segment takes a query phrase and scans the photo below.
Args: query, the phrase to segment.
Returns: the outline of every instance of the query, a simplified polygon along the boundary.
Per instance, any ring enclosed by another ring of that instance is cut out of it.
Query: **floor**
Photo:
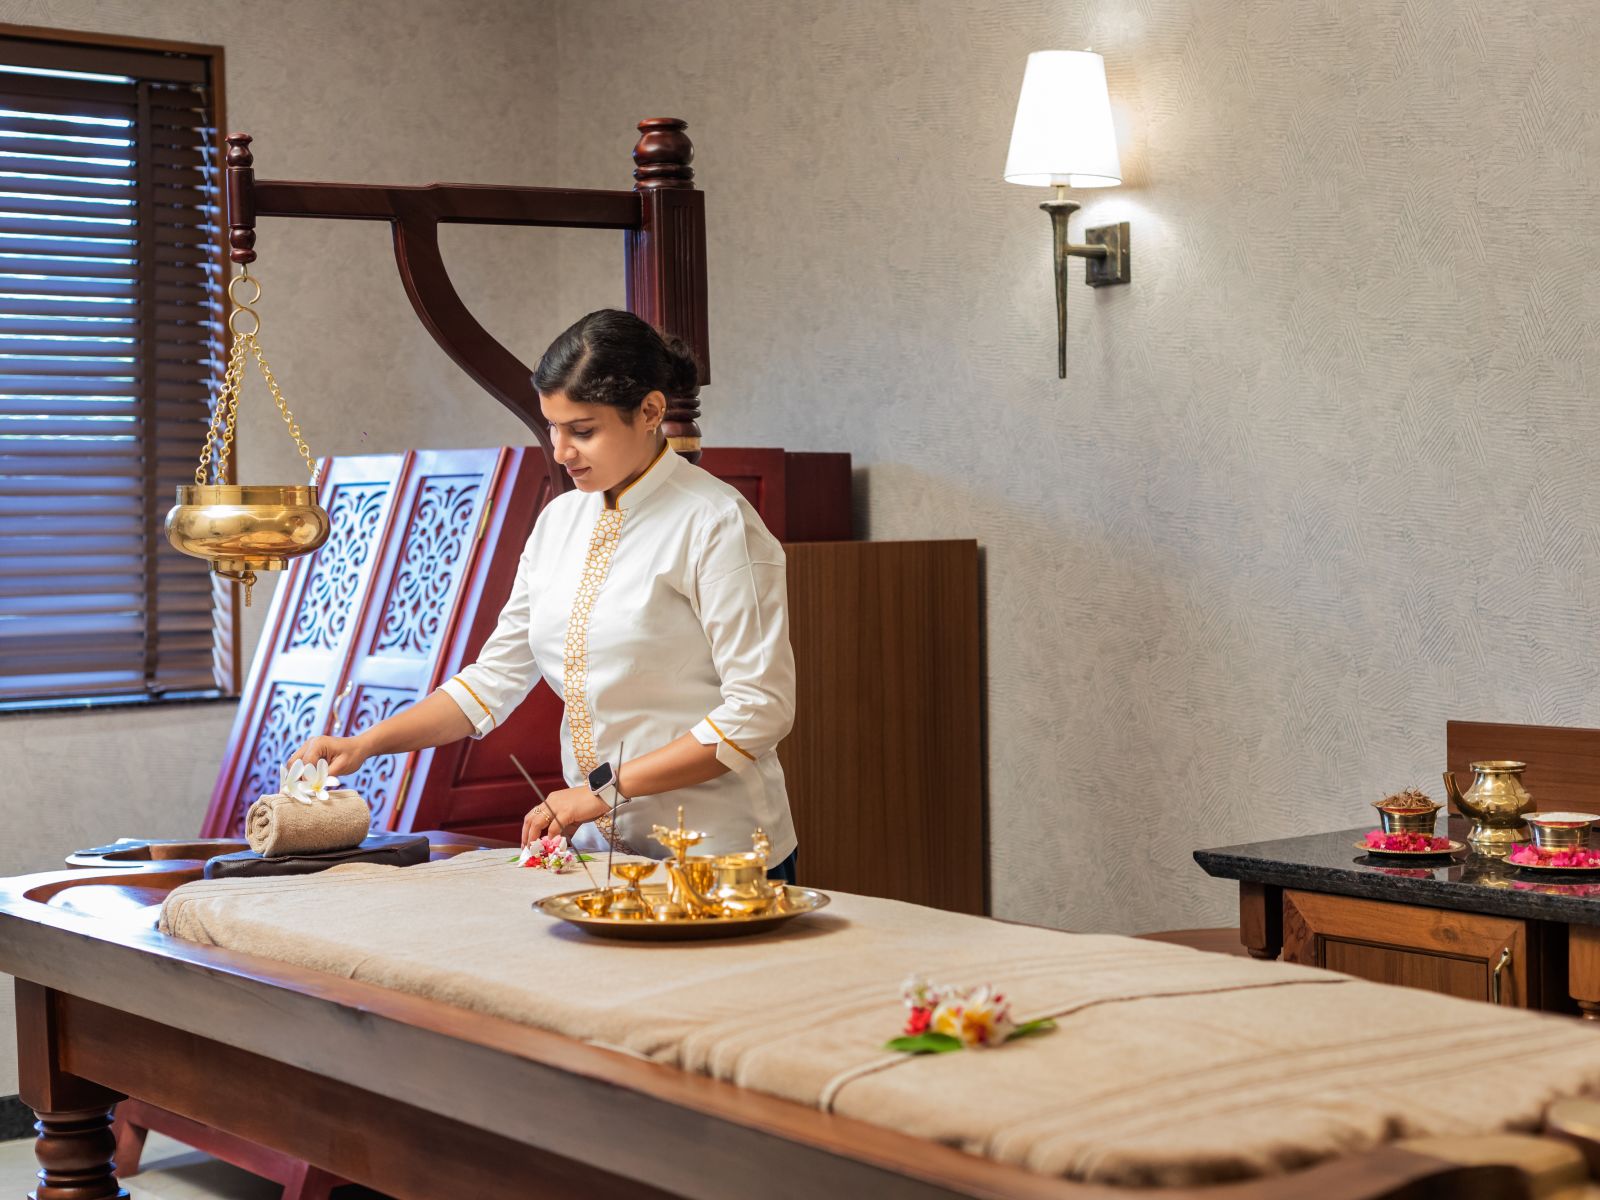
[[[149,1135],[142,1159],[143,1168],[137,1175],[122,1181],[132,1200],[281,1200],[282,1186],[247,1173],[158,1134]],[[38,1166],[30,1139],[0,1142],[0,1197],[25,1197],[36,1187]],[[377,1197],[377,1193],[347,1186],[333,1193],[338,1200]]]

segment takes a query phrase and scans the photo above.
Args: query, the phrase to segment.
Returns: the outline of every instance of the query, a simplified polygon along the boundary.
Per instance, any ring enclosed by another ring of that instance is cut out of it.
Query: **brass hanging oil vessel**
[[[316,500],[316,465],[258,343],[260,319],[255,307],[262,289],[246,267],[228,283],[228,297],[232,306],[227,325],[233,336],[229,359],[195,475],[195,484],[178,486],[175,503],[165,518],[169,542],[182,553],[207,560],[216,575],[243,583],[246,607],[259,571],[284,569],[293,558],[314,552],[326,542],[330,531],[329,515]],[[228,483],[228,467],[247,356],[253,357],[308,471],[310,483],[294,485],[240,485]],[[247,298],[241,294],[243,284],[255,289]]]

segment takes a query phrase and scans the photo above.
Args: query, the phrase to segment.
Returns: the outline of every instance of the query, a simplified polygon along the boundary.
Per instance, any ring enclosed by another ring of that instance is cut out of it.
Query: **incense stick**
[[[515,767],[538,797],[541,804],[548,806],[548,800],[531,775],[514,755],[508,756]],[[592,886],[596,886],[594,877],[580,850],[573,848],[573,853],[585,871]],[[552,822],[555,814],[551,809]]]
[[[611,886],[612,863],[617,835],[615,827],[615,814],[620,792],[620,768],[623,762],[624,744],[619,739],[619,753],[612,783],[613,797],[609,815],[608,848],[606,887],[608,893]]]

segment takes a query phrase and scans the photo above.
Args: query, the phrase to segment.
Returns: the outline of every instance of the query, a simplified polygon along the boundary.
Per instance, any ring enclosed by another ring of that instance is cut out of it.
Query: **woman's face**
[[[638,410],[629,414],[611,405],[574,403],[562,390],[539,394],[542,413],[549,426],[556,461],[567,470],[578,490],[585,492],[610,492],[635,478],[649,466],[661,444],[657,430],[664,413],[665,399],[660,391],[649,392]]]

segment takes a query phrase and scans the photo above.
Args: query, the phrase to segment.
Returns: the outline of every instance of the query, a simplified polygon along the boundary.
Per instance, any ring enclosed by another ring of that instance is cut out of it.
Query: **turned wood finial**
[[[646,118],[637,124],[641,134],[633,150],[635,191],[669,188],[688,189],[693,187],[694,172],[691,164],[693,157],[692,141],[685,132],[687,121],[675,118]]]
[[[256,260],[253,154],[249,148],[253,137],[244,133],[233,133],[226,137],[227,149],[225,161],[227,219],[229,231],[230,258],[236,263],[247,264]]]

